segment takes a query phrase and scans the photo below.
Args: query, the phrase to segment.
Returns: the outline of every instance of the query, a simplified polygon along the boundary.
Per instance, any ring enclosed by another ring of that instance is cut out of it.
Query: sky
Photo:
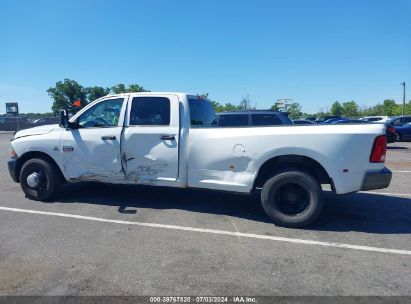
[[[389,98],[402,103],[402,81],[407,82],[407,100],[411,99],[411,39],[411,0],[247,0],[69,0],[0,0],[0,114],[5,112],[5,102],[19,102],[20,112],[50,112],[52,101],[45,90],[66,78],[75,80],[84,86],[110,87],[119,83],[136,83],[151,91],[172,91],[194,93],[209,93],[210,99],[223,103],[238,103],[247,94],[257,108],[268,108],[279,98],[290,98],[301,104],[304,112],[315,113],[330,106],[336,100],[343,102],[354,100],[361,106],[370,106]]]

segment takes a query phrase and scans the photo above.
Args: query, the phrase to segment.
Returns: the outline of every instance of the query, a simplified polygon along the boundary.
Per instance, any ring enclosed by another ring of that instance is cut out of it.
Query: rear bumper
[[[10,159],[8,162],[8,167],[9,173],[14,182],[19,182],[17,176],[17,170],[16,172],[17,166],[17,159]]]
[[[388,187],[391,181],[392,175],[391,171],[387,168],[386,167],[380,171],[376,172],[370,172],[366,173],[366,174],[363,185],[361,190],[364,191],[369,190],[380,189]]]

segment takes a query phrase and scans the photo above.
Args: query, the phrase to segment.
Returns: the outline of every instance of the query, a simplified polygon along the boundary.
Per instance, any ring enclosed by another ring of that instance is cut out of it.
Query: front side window
[[[133,97],[130,115],[130,120],[129,125],[170,125],[170,100],[165,97]]]
[[[110,99],[102,101],[90,108],[80,115],[77,121],[79,127],[83,128],[96,127],[111,127],[118,126],[118,123],[121,109],[123,102],[124,98],[118,98],[116,99]]]

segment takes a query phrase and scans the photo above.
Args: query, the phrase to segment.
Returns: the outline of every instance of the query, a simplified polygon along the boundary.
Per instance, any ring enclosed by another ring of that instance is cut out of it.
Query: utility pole
[[[407,83],[403,82],[401,84],[403,87],[403,101],[402,112],[402,116],[404,116],[405,100],[405,96],[406,84]]]

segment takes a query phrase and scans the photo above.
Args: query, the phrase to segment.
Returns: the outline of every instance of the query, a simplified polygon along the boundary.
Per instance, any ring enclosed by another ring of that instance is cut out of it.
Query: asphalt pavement
[[[212,191],[159,188],[83,183],[66,185],[55,199],[46,203],[26,199],[18,184],[9,177],[6,166],[10,134],[0,134],[0,160],[3,169],[0,173],[0,295],[251,295],[411,295],[411,143],[396,143],[389,146],[386,165],[394,171],[392,185],[388,189],[338,196],[326,191],[326,207],[321,217],[314,225],[304,229],[281,228],[272,224],[262,210],[258,196],[237,195]]]

